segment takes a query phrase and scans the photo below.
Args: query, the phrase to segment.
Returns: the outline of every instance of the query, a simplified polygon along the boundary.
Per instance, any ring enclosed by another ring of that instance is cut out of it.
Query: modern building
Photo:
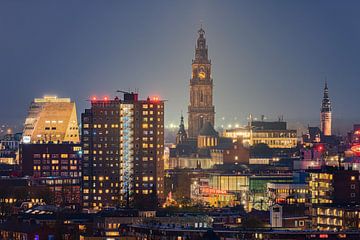
[[[123,101],[117,97],[112,100],[105,98],[101,100],[91,99],[91,109],[86,109],[82,116],[83,171],[83,208],[100,209],[106,207],[139,205],[143,207],[156,206],[158,200],[163,201],[164,195],[164,102],[156,97],[152,99],[138,100],[138,93],[124,93]]]
[[[331,104],[329,96],[329,92],[327,82],[325,82],[324,92],[323,97],[321,109],[320,118],[320,128],[324,136],[331,136],[332,134],[332,111]]]
[[[28,113],[28,115],[25,121],[22,139],[23,143],[62,142],[68,142],[79,143],[79,133],[75,103],[70,100],[70,98],[59,98],[55,96],[46,96],[43,98],[35,98],[31,104]]]
[[[190,104],[188,108],[188,133],[190,138],[196,138],[200,132],[206,122],[209,122],[213,127],[215,122],[215,108],[213,104],[213,80],[211,76],[211,61],[208,56],[208,48],[206,44],[205,31],[201,28],[198,32],[199,36],[197,40],[195,51],[195,58],[192,62],[192,73],[190,81]]]
[[[267,183],[267,191],[269,199],[269,204],[280,204],[278,203],[285,204],[300,204],[307,203],[309,200],[309,193],[308,186],[307,184],[297,183]]]
[[[244,145],[252,146],[258,144],[262,143],[266,144],[271,148],[293,148],[297,146],[297,130],[287,129],[287,122],[280,120],[278,121],[266,121],[262,120],[260,121],[256,121],[250,120],[248,126],[231,129],[227,129],[223,132],[223,136],[235,139],[241,138]]]
[[[57,144],[53,143],[33,144],[20,144],[20,164],[22,175],[31,177],[31,186],[46,186],[54,195],[54,202],[59,205],[69,205],[79,207],[81,202],[80,193],[82,169],[82,149],[80,144],[66,143]]]
[[[323,230],[332,230],[336,231],[343,230],[356,230],[360,229],[360,209],[359,205],[352,205],[322,204],[317,204],[312,207],[312,223],[314,229]]]
[[[323,167],[322,169],[316,170],[309,170],[309,188],[311,196],[311,202],[314,204],[360,204],[360,188],[359,171],[339,169],[334,167]]]

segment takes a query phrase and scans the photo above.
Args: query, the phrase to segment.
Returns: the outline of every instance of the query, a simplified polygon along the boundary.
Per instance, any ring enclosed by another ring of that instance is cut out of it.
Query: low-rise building
[[[270,204],[281,203],[292,204],[296,204],[305,203],[309,201],[309,191],[308,186],[307,184],[295,183],[267,183],[267,191],[269,199]]]

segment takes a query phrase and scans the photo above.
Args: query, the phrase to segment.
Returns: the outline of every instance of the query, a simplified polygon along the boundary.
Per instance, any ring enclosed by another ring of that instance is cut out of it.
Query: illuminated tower
[[[208,57],[208,48],[206,44],[206,40],[204,36],[205,32],[201,27],[198,32],[199,36],[197,40],[197,44],[195,50],[195,58],[192,62],[192,75],[190,81],[190,103],[188,109],[188,131],[189,137],[197,137],[201,129],[206,122],[209,122],[213,127],[214,125],[215,110],[213,104],[213,80],[211,77],[211,62]]]
[[[331,131],[332,118],[331,113],[331,104],[329,96],[328,85],[327,87],[327,82],[325,82],[324,93],[323,99],[322,102],[320,117],[321,125],[321,130],[325,136],[329,136],[332,134]]]

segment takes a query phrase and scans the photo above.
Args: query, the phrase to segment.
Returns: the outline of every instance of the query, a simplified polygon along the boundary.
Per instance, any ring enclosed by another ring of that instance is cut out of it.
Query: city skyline
[[[359,32],[357,28],[360,22],[351,4],[338,6],[335,2],[302,3],[277,5],[267,3],[233,2],[227,6],[211,2],[205,5],[203,1],[196,1],[190,9],[184,3],[124,4],[113,2],[103,5],[93,2],[85,6],[80,3],[55,4],[39,1],[34,4],[22,4],[23,8],[18,8],[19,4],[11,2],[3,2],[1,9],[3,18],[0,27],[6,37],[0,41],[3,54],[0,58],[2,79],[7,91],[2,90],[0,108],[8,114],[0,119],[2,123],[16,122],[22,125],[31,99],[48,94],[55,94],[62,97],[70,97],[76,102],[78,113],[90,105],[86,100],[93,96],[114,96],[117,89],[138,89],[142,94],[158,95],[167,100],[166,124],[178,124],[182,110],[185,116],[188,103],[188,82],[191,76],[191,62],[198,30],[201,22],[206,32],[209,49],[209,56],[213,63],[214,106],[229,106],[229,108],[217,108],[215,125],[219,126],[222,118],[238,118],[240,123],[244,123],[248,114],[265,115],[272,119],[283,116],[287,119],[299,119],[305,122],[318,119],[324,81],[328,80],[333,107],[334,126],[337,119],[357,121],[359,113],[356,104],[356,93],[359,86],[357,66],[360,60],[356,44]],[[235,27],[229,23],[239,23]]]
[[[279,1],[241,0],[121,1],[111,0],[49,1],[45,0],[23,1],[2,0],[0,4],[0,74],[2,86],[0,98],[0,239],[59,239],[70,240],[147,239],[196,240],[245,239],[360,239],[360,110],[357,105],[358,101],[360,53],[360,2],[327,0]]]

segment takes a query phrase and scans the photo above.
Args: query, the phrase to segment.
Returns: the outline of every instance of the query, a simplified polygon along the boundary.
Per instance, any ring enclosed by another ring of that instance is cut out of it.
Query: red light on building
[[[316,146],[316,150],[319,152],[323,152],[325,148],[324,147],[321,143],[320,145],[318,145]]]
[[[152,99],[153,101],[158,102],[159,101],[159,97],[156,96],[152,97]]]
[[[107,101],[108,99],[108,97],[106,95],[104,98],[104,101]]]
[[[356,155],[360,155],[360,144],[355,144],[357,145],[353,145],[351,148],[351,151],[355,153]]]
[[[93,96],[92,99],[92,101],[96,101],[97,100],[96,96]]]
[[[321,234],[320,233],[319,238],[324,239],[324,238],[328,238],[328,234]]]
[[[354,133],[354,135],[360,135],[360,130],[356,130]]]

